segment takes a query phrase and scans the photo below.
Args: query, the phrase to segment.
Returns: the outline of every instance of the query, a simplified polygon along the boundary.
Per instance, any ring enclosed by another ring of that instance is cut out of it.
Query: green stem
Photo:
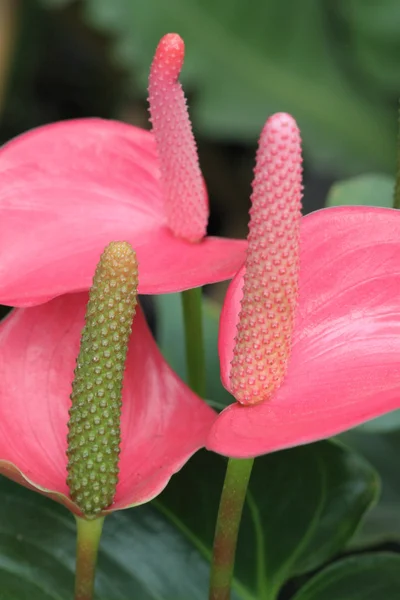
[[[202,292],[201,288],[195,288],[184,291],[181,295],[183,309],[185,336],[186,354],[188,377],[189,384],[193,391],[201,397],[205,398],[206,392],[205,363],[202,315]]]
[[[221,497],[215,532],[210,582],[209,600],[229,600],[235,559],[237,540],[246,493],[253,465],[255,459],[237,459],[229,458]]]
[[[74,600],[92,600],[93,598],[95,573],[99,544],[104,521],[104,517],[88,520],[84,518],[76,517],[77,529],[77,553],[76,562],[75,593]]]
[[[400,210],[400,107],[399,105],[398,125],[398,129],[397,152],[397,168],[396,177],[395,188],[394,192],[393,207]]]

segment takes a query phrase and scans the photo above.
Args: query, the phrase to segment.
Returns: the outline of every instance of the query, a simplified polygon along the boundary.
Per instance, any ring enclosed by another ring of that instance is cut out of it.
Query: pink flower
[[[222,382],[239,402],[225,408],[212,427],[206,446],[219,453],[234,457],[250,457],[330,437],[377,416],[400,407],[400,214],[395,210],[364,207],[344,207],[321,210],[300,219],[301,177],[300,135],[294,121],[289,115],[277,114],[268,121],[261,136],[253,190],[248,252],[245,266],[241,268],[232,282],[227,293],[220,321],[219,348]]]
[[[208,200],[198,161],[197,153],[182,89],[177,80],[184,59],[184,45],[179,35],[169,34],[160,41],[152,66],[149,80],[150,108],[153,125],[152,133],[122,123],[97,119],[86,119],[56,123],[35,129],[6,144],[0,152],[0,303],[16,306],[29,306],[45,302],[64,293],[88,289],[98,256],[110,240],[123,239],[131,243],[137,252],[141,275],[139,292],[145,294],[178,291],[231,278],[244,260],[246,242],[205,236],[208,217]]]
[[[0,473],[65,505],[76,514],[80,514],[78,507],[71,501],[67,484],[67,422],[74,371],[87,300],[87,293],[65,295],[39,307],[14,310],[0,325]],[[123,388],[121,429],[122,437],[119,480],[114,503],[104,513],[147,502],[161,492],[172,475],[179,470],[194,452],[203,445],[216,414],[183,383],[164,361],[148,328],[139,306],[134,321]]]

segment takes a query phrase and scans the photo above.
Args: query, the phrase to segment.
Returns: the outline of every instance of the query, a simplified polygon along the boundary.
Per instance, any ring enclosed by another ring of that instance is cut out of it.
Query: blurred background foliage
[[[30,128],[57,120],[93,116],[118,119],[149,128],[146,98],[147,74],[157,43],[163,34],[176,30],[186,42],[186,58],[182,76],[211,202],[210,232],[242,237],[246,236],[250,189],[257,138],[267,117],[274,111],[290,111],[300,123],[304,145],[305,213],[325,205],[358,204],[391,206],[396,158],[397,110],[400,91],[400,0],[0,0],[0,144]],[[373,550],[398,551],[400,538],[398,457],[400,446],[400,415],[398,411],[343,435],[341,441],[367,458],[380,473],[383,495],[363,523],[348,549],[349,554]],[[185,378],[185,361],[173,340],[183,335],[180,299],[175,295],[158,298],[152,308],[157,317],[157,339],[171,365]],[[219,305],[208,298],[204,305],[209,397],[216,408],[223,408],[231,399],[220,384],[217,348]],[[68,524],[62,557],[56,556],[68,571],[68,587],[72,580],[73,535]],[[18,570],[30,569],[30,559],[21,563],[20,534],[14,536],[17,518],[7,520]],[[118,536],[127,529],[128,518],[124,515],[114,518],[114,536],[122,555],[126,551]],[[14,494],[28,494],[3,479],[3,486],[11,485],[9,511],[16,505]],[[144,507],[141,513],[133,511],[133,519],[145,519],[153,507]],[[23,514],[30,527],[37,521],[25,506]],[[161,498],[161,504],[170,500],[172,486]],[[45,543],[55,535],[51,524]],[[335,534],[342,530],[332,521],[330,525]],[[302,448],[291,451],[294,458],[304,452]],[[161,536],[156,525],[157,544]],[[334,534],[324,536],[335,541]]]
[[[188,97],[203,170],[209,187],[212,209],[211,232],[241,236],[246,235],[248,202],[256,142],[265,119],[274,111],[290,111],[300,123],[304,144],[305,172],[305,212],[323,206],[329,186],[338,179],[370,171],[389,175],[395,170],[396,116],[400,77],[400,2],[394,0],[208,0],[0,0],[0,142],[32,127],[55,120],[95,115],[116,118],[147,128],[146,83],[150,63],[159,38],[168,31],[179,32],[186,42],[186,59],[181,79]]]

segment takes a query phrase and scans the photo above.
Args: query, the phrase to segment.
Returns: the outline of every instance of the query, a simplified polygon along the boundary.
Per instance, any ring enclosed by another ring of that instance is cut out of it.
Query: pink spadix
[[[299,235],[301,211],[301,157],[300,134],[294,119],[289,115],[281,113],[273,116],[267,121],[260,138],[254,177],[243,291],[230,377],[231,392],[240,403],[254,404],[269,398],[282,381],[286,372],[288,359],[290,355],[294,316],[298,293],[299,257]]]
[[[161,40],[157,48],[151,68],[149,80],[149,100],[152,125],[157,144],[157,150],[160,163],[161,176],[165,197],[165,205],[168,224],[175,235],[191,241],[198,241],[205,237],[208,219],[208,199],[199,164],[196,145],[192,130],[183,89],[178,79],[184,60],[184,42],[178,34],[167,34]]]

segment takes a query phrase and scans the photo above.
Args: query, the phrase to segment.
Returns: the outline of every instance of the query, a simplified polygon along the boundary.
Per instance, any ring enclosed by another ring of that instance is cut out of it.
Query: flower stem
[[[210,582],[209,600],[229,600],[231,585],[234,569],[237,540],[246,493],[253,465],[255,459],[237,459],[229,458],[220,503],[215,532]]]
[[[77,555],[76,562],[75,593],[74,600],[92,600],[93,597],[95,573],[99,544],[104,521],[104,517],[89,520],[80,517],[76,517],[77,529]]]
[[[201,288],[195,288],[184,291],[181,295],[183,310],[185,337],[187,367],[189,384],[193,391],[201,397],[205,398],[206,392],[205,363],[202,315],[202,292]]]
[[[398,127],[397,150],[397,166],[396,179],[394,193],[393,204],[393,208],[400,209],[400,105],[399,103],[398,123]]]

